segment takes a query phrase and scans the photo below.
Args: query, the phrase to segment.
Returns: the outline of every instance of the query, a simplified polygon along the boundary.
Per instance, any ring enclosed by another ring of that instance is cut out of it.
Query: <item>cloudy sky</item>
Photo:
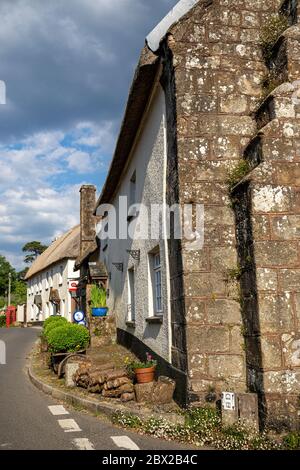
[[[27,241],[38,240],[47,243],[67,229],[78,223],[79,209],[78,187],[84,183],[93,183],[101,190],[113,151],[131,80],[145,37],[167,12],[176,4],[178,0],[0,0],[0,79],[7,84],[7,104],[0,107],[0,253],[5,255],[18,269],[22,268],[22,257],[21,248]]]

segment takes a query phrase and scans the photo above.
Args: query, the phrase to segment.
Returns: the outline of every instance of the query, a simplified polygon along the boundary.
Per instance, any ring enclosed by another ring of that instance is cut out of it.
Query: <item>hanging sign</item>
[[[69,281],[69,292],[73,292],[77,290],[78,285],[78,281]]]

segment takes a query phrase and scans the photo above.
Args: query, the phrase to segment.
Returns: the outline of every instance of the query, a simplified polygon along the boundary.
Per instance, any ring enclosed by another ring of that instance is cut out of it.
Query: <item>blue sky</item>
[[[5,255],[17,269],[23,268],[21,248],[28,241],[39,240],[46,244],[77,223],[79,216],[79,186],[85,183],[93,183],[101,190],[112,155],[134,70],[146,36],[167,12],[176,4],[177,0],[70,0],[63,2],[59,0],[1,0],[0,5],[0,79],[5,81],[7,89],[7,104],[0,107],[0,253]]]

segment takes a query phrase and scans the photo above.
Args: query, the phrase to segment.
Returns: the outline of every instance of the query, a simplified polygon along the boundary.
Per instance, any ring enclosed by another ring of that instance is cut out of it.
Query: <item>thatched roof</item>
[[[105,184],[97,203],[96,208],[101,204],[108,203],[113,195],[118,181],[128,158],[146,107],[148,102],[155,78],[159,69],[160,59],[156,56],[145,46],[142,51],[129,94],[128,100],[115,151]]]
[[[25,280],[27,280],[34,276],[40,272],[45,270],[62,260],[67,259],[75,259],[78,257],[80,249],[80,226],[78,225],[70,230],[59,238],[48,247],[46,251],[41,254],[34,262],[28,271],[26,275]]]

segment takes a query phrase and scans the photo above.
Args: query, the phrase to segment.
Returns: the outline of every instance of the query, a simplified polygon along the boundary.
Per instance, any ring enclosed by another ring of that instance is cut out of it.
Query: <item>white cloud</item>
[[[48,243],[55,236],[77,223],[79,216],[79,185],[98,175],[99,179],[108,165],[108,158],[112,153],[118,128],[134,68],[146,35],[169,9],[174,6],[177,0],[95,0],[50,1],[32,0],[1,0],[0,5],[1,26],[0,31],[0,79],[5,81],[7,88],[7,105],[0,107],[0,253],[7,255],[11,262],[20,267],[22,256],[20,250],[23,244],[33,239]]]
[[[67,157],[68,165],[70,169],[82,174],[88,173],[90,172],[92,167],[92,163],[90,155],[88,153],[80,151],[74,151],[71,155]]]

